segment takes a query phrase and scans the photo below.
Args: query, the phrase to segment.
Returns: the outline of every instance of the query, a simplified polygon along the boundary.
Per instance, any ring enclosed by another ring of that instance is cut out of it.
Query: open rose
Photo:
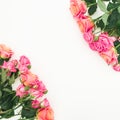
[[[87,16],[83,16],[85,15],[81,16],[82,17],[78,20],[77,21],[79,27],[82,33],[84,33],[90,31],[94,29],[94,24],[91,18]]]
[[[117,55],[114,48],[112,48],[108,51],[99,53],[102,58],[108,63],[106,64],[113,65],[117,64],[118,60],[117,59]]]
[[[33,86],[33,84],[37,79],[38,81],[38,79],[37,75],[33,74],[29,71],[27,74],[22,74],[20,75],[21,79],[21,81],[25,86],[29,86],[29,87]]]
[[[70,10],[72,14],[75,18],[78,17],[82,16],[81,15],[86,13],[87,9],[86,3],[84,1],[78,0],[71,0],[70,3]]]
[[[115,41],[115,37],[111,37],[107,35],[109,34],[105,33],[101,33],[99,37],[98,36],[98,40],[90,44],[90,48],[93,50],[100,52],[105,52],[109,50],[114,46],[113,43]]]
[[[114,70],[116,71],[120,71],[120,64],[115,64],[113,67]]]
[[[54,114],[52,108],[50,106],[48,107],[38,111],[37,115],[37,119],[40,120],[54,120]]]
[[[26,95],[28,95],[28,91],[25,90],[25,86],[22,84],[20,84],[17,89],[16,92],[16,96],[23,97]]]
[[[84,33],[83,36],[87,43],[92,43],[94,39],[94,36],[91,30],[89,31]]]
[[[4,44],[0,44],[0,57],[4,59],[8,59],[9,58],[13,55],[13,51],[8,47],[7,48]]]
[[[16,72],[17,71],[16,68],[17,62],[18,64],[17,60],[13,60],[11,61],[6,62],[5,60],[2,66],[2,68],[9,70],[11,72]]]

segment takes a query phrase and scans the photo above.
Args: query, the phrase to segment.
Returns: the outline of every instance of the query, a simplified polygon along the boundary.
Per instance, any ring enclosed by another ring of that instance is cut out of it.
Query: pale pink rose
[[[114,70],[116,71],[120,71],[120,64],[115,64],[113,67]]]
[[[117,53],[116,53],[114,48],[112,48],[108,51],[99,53],[102,58],[106,61],[108,65],[113,65],[117,64],[118,60],[117,59]]]
[[[40,104],[41,107],[44,108],[50,106],[49,102],[46,97]]]
[[[16,96],[23,97],[26,95],[28,95],[28,91],[25,90],[25,86],[22,84],[20,84],[17,89],[16,92]]]
[[[36,99],[37,99],[43,96],[44,95],[43,91],[42,91],[38,89],[30,88],[28,92],[29,92],[30,96],[31,95]]]
[[[114,46],[113,43],[115,41],[115,37],[111,37],[107,35],[109,34],[105,33],[101,33],[101,35],[99,36],[97,41],[91,43],[90,46],[91,49],[99,52],[105,52],[112,48]]]
[[[19,70],[21,74],[27,74],[29,71],[28,67],[25,65],[19,64],[18,66],[18,70]]]
[[[16,72],[16,66],[18,62],[16,61],[18,60],[13,60],[11,61],[6,62],[5,60],[2,66],[2,68],[9,70],[11,72]]]
[[[40,107],[40,102],[37,100],[33,100],[32,103],[32,108],[36,108],[35,109]]]
[[[91,18],[87,16],[82,15],[80,19],[77,20],[78,25],[82,33],[89,32],[87,31],[92,31],[94,28],[94,24]]]
[[[84,1],[80,0],[71,0],[70,3],[70,10],[73,16],[76,17],[80,17],[81,15],[86,13],[87,9],[86,3]]]
[[[25,56],[21,56],[19,61],[21,65],[31,66],[29,65],[31,64],[29,59]]]
[[[87,43],[92,43],[94,39],[94,35],[93,35],[92,31],[88,31],[88,32],[83,33],[83,36]]]
[[[10,48],[3,44],[0,44],[0,57],[4,59],[6,59],[10,58],[13,54],[13,52]]]
[[[42,97],[47,91],[47,90],[45,86],[42,81],[36,80],[31,83],[31,87],[28,92],[37,99],[38,98]]]
[[[34,81],[38,80],[38,79],[37,75],[33,74],[29,71],[27,74],[22,74],[20,75],[21,79],[21,81],[25,86],[29,86],[29,87],[33,86]]]
[[[51,107],[49,107],[42,109],[38,110],[37,117],[38,120],[54,120],[54,113]]]

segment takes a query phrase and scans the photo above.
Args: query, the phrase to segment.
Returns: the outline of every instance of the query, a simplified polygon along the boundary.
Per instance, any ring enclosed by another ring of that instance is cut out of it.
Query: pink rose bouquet
[[[85,40],[88,44],[90,48],[94,51],[98,52],[98,53],[107,63],[108,64],[112,66],[114,70],[119,71],[120,71],[120,30],[120,8],[120,4],[119,0],[71,0],[70,3],[70,10],[80,29],[80,30],[83,34],[83,36]],[[102,15],[98,15],[95,19],[95,16],[92,15],[99,10],[98,9],[102,12]]]
[[[6,46],[2,44],[0,44],[0,119],[7,118],[7,119],[12,117],[17,116],[19,117],[19,120],[54,120],[54,113],[50,105],[48,100],[44,96],[47,92],[48,91],[45,86],[43,82],[39,80],[38,76],[32,73],[30,69],[31,68],[31,64],[29,59],[25,56],[21,56],[19,60],[13,59],[12,58],[13,53],[11,49]],[[14,83],[19,80],[21,82],[20,83],[15,91],[13,88],[13,85]]]

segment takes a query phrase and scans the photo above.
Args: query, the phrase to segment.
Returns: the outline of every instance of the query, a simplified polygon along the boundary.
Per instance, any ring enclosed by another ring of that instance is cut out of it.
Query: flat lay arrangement
[[[92,50],[97,52],[106,62],[109,66],[110,64],[114,70],[119,71],[120,71],[120,30],[120,1],[118,0],[71,0],[70,3],[70,10],[80,29],[86,42],[87,42],[89,46]],[[100,13],[102,14],[97,14]]]
[[[13,52],[10,48],[3,44],[0,44],[0,119],[6,118],[7,119],[8,119],[15,116],[19,116],[19,120],[54,120],[54,114],[52,109],[45,95],[46,94],[48,90],[46,88],[44,84],[41,80],[39,80],[38,76],[31,72],[31,63],[29,59],[25,56],[21,56],[19,60],[13,58]],[[16,89],[13,87],[16,82],[18,82],[19,80],[19,83]]]

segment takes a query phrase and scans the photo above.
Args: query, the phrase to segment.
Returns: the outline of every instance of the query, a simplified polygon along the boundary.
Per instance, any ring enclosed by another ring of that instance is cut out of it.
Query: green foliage
[[[99,7],[101,10],[101,11],[106,12],[107,12],[106,6],[104,2],[102,0],[98,0],[97,3]]]
[[[96,11],[97,7],[97,4],[94,4],[90,6],[88,10],[89,15],[93,15]]]

